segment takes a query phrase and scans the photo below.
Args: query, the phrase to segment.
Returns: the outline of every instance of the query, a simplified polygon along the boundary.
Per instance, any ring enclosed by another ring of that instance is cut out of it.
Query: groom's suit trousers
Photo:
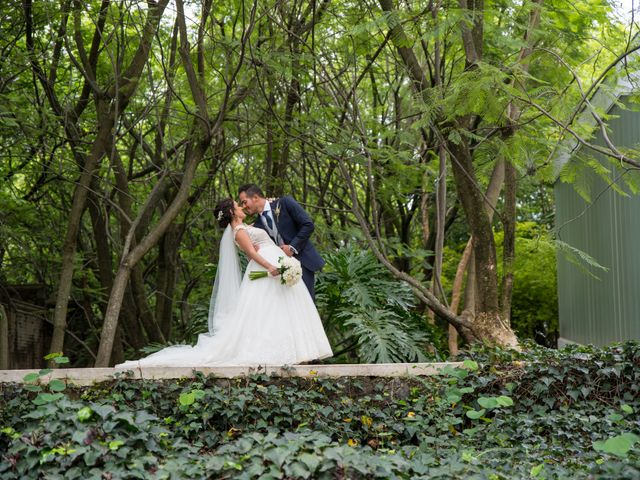
[[[315,303],[315,272],[309,269],[302,265],[302,279],[310,294]]]

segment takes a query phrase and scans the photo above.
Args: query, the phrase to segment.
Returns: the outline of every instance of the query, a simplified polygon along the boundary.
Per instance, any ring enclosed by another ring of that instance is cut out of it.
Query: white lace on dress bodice
[[[244,224],[239,224],[233,229],[234,235],[234,240],[239,230],[243,230],[246,231],[252,243],[261,247],[275,245],[271,238],[265,230],[248,225]]]

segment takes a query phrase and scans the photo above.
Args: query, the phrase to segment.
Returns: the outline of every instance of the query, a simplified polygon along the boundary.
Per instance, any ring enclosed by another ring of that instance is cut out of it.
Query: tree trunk
[[[123,343],[131,347],[136,350],[140,349],[147,343],[138,316],[136,307],[131,290],[130,285],[129,285],[123,298],[123,310],[121,313]]]
[[[451,309],[454,314],[458,314],[465,272],[468,270],[472,253],[471,242],[469,240],[457,268],[453,284],[452,291]],[[449,325],[448,334],[448,341],[449,351],[451,356],[456,356],[458,351],[458,331],[453,325]],[[469,272],[467,277],[472,278],[472,272]],[[468,300],[465,305],[470,302]]]
[[[441,282],[443,255],[445,230],[446,214],[446,154],[444,145],[440,145],[438,149],[439,157],[439,173],[437,186],[436,203],[436,237],[434,257],[434,266],[432,280],[432,291],[436,297],[440,297],[444,299],[444,294],[442,290]],[[436,319],[432,318],[432,323]]]
[[[515,257],[515,240],[517,185],[517,173],[515,168],[509,161],[505,165],[505,187],[503,221],[504,230],[503,251],[503,273],[501,291],[501,296],[502,316],[505,322],[510,326],[511,302],[514,278],[513,266]]]
[[[91,187],[93,191],[89,193],[88,203],[88,207],[91,219],[93,235],[95,243],[98,271],[98,277],[106,299],[110,291],[113,279],[113,270],[111,252],[109,241],[110,236],[107,227],[107,220],[100,207],[97,184],[97,182],[92,182]]]
[[[112,356],[112,360],[115,364],[124,362],[125,357],[124,353],[122,328],[119,324],[116,334],[114,343]]]
[[[476,305],[476,297],[477,293],[475,280],[476,272],[475,262],[473,250],[473,245],[472,241],[469,245],[469,253],[467,270],[468,272],[466,286],[464,292],[464,308],[461,314],[462,317],[468,320],[471,325],[475,319]]]
[[[132,270],[132,275],[130,281],[131,292],[138,311],[139,316],[148,338],[152,342],[164,342],[165,339],[148,303],[142,272],[136,265]],[[127,233],[131,226],[131,220],[133,216],[132,197],[129,187],[129,181],[118,151],[114,148],[111,158],[118,193],[117,197],[120,207],[120,234],[123,245],[126,241]],[[148,222],[151,218],[151,213],[147,213],[136,227],[134,238],[131,245],[135,245],[135,241],[141,236],[141,231],[146,228]],[[153,212],[162,197],[158,195],[153,198],[155,202],[147,202],[145,212]]]
[[[88,204],[89,210],[91,217],[98,264],[98,275],[102,287],[104,291],[104,297],[105,301],[101,305],[102,315],[103,319],[107,305],[106,300],[109,298],[113,281],[113,270],[111,252],[108,240],[110,236],[106,226],[107,219],[103,214],[99,204],[99,196],[95,193],[99,190],[93,181],[92,186],[93,192],[89,193]],[[124,320],[122,323],[123,333],[117,338],[126,338],[128,342],[133,348],[138,349],[145,345],[144,336],[138,322],[135,305],[130,300],[130,296],[125,295],[125,306],[122,316]],[[123,347],[119,341],[117,356],[123,353]]]
[[[114,341],[118,325],[117,321],[131,271],[131,267],[122,261],[115,278],[109,299],[101,334],[99,349],[95,365],[96,368],[107,367],[111,364],[111,359]]]
[[[465,293],[465,306],[464,317],[473,320],[475,309],[475,266],[472,255],[473,237],[470,237],[457,268],[452,295],[451,308],[454,313],[458,312],[460,295],[465,269],[467,272],[467,281]],[[494,167],[486,193],[485,211],[489,217],[490,221],[492,220],[505,177],[504,161],[498,160]],[[449,328],[449,344],[450,352],[457,351],[457,330]]]
[[[75,263],[76,243],[82,217],[85,207],[89,187],[91,183],[93,174],[99,162],[103,156],[110,139],[111,133],[114,123],[114,118],[111,113],[102,120],[90,154],[87,158],[84,168],[74,190],[71,210],[63,247],[61,270],[59,278],[55,310],[54,309],[53,333],[49,353],[62,352],[64,348],[64,338],[66,327],[66,319],[69,299],[71,291]],[[58,366],[53,362],[49,362],[52,367]]]
[[[496,250],[490,216],[486,212],[485,196],[479,189],[479,185],[476,179],[470,154],[466,140],[462,139],[459,144],[450,145],[450,149],[455,157],[452,164],[455,181],[458,188],[458,192],[473,238],[473,251],[475,270],[476,306],[473,327],[474,332],[482,340],[506,346],[517,347],[519,343],[514,333],[501,317],[498,287]]]
[[[154,343],[164,343],[167,339],[164,335],[152,310],[147,299],[147,294],[144,282],[143,273],[140,265],[135,264],[131,269],[130,285],[134,300],[137,307],[140,320],[149,340]],[[131,246],[135,245],[134,241]]]
[[[156,298],[156,305],[155,316],[166,339],[171,338],[171,329],[173,314],[173,297],[175,290],[178,262],[178,251],[181,237],[180,232],[182,229],[177,226],[172,224],[161,240],[158,255]]]

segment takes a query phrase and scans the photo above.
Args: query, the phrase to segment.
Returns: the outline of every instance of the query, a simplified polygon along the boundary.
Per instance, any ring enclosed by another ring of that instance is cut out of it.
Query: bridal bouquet
[[[279,261],[280,266],[278,268],[281,284],[288,286],[292,286],[298,283],[302,276],[302,270],[300,262],[296,259],[292,257],[282,257]],[[268,277],[269,273],[266,271],[250,271],[249,276],[250,280],[256,280],[256,279]]]

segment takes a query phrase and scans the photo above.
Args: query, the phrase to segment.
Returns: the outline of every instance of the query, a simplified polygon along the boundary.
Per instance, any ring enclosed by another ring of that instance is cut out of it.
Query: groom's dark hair
[[[258,196],[261,198],[265,198],[264,195],[263,191],[257,185],[250,183],[249,184],[245,184],[239,187],[238,191],[238,195],[239,195],[244,192],[248,197]]]

